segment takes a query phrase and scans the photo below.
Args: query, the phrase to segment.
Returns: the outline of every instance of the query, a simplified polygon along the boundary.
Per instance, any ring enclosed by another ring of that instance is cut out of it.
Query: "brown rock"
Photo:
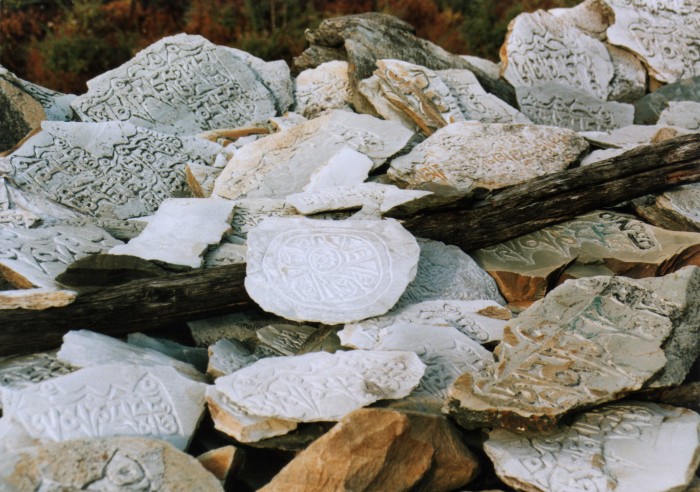
[[[233,477],[242,464],[244,458],[242,450],[230,445],[211,450],[197,457],[197,459],[203,467],[216,477],[221,483],[226,483],[228,479]]]
[[[41,123],[46,117],[45,111],[40,103],[30,95],[4,79],[0,79],[0,152],[10,149],[32,131],[40,128]]]
[[[262,491],[268,492],[279,491],[378,491],[382,490],[401,491],[449,491],[468,484],[475,476],[478,470],[478,464],[474,456],[462,441],[459,433],[446,418],[438,416],[374,408],[358,410],[346,416],[331,430],[312,444],[287,465]]]

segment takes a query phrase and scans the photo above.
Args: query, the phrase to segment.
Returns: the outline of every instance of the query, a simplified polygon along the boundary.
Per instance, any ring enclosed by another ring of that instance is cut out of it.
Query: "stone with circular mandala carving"
[[[250,296],[265,310],[295,321],[316,321],[330,324],[347,323],[386,313],[397,301],[416,274],[420,250],[415,238],[393,219],[380,221],[374,220],[317,221],[312,219],[274,217],[265,220],[248,234],[248,259],[245,286]]]

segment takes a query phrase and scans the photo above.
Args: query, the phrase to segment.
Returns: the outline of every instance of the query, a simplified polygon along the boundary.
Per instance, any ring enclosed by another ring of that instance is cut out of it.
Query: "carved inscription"
[[[13,388],[21,388],[73,372],[75,370],[72,366],[57,359],[54,355],[46,353],[39,353],[26,356],[22,356],[10,358],[0,362],[0,387]]]
[[[296,111],[307,118],[311,118],[328,109],[342,109],[349,108],[349,103],[351,96],[351,92],[348,63],[343,61],[332,61],[319,65],[318,67],[301,72],[296,79],[295,86]]]

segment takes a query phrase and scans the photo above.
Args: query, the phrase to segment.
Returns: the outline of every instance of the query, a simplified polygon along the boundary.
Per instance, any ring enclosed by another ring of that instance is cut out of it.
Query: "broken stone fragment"
[[[236,340],[222,339],[208,347],[209,360],[207,370],[207,374],[214,379],[230,374],[249,365],[258,360],[257,356],[253,354],[240,342]]]
[[[38,101],[43,107],[46,115],[45,119],[51,121],[72,121],[75,115],[69,103],[77,96],[70,94],[64,94],[38,85],[20,78],[2,66],[0,64],[0,78],[12,84]]]
[[[429,491],[434,492],[457,490],[470,482],[480,470],[477,459],[465,445],[459,432],[445,417],[384,409],[360,409],[346,416],[335,426],[298,455],[284,468],[261,491],[267,492],[349,490]]]
[[[633,103],[645,95],[647,90],[647,73],[645,68],[639,59],[633,54],[623,49],[607,44],[606,45],[614,67],[614,74],[611,84],[608,100],[634,104]]]
[[[688,78],[666,85],[643,97],[634,103],[635,107],[635,124],[646,125],[656,124],[661,113],[667,108],[670,101],[689,101],[700,102],[700,74],[699,76]]]
[[[16,390],[60,376],[71,373],[77,369],[77,368],[58,359],[54,353],[37,353],[29,355],[9,357],[0,359],[0,393],[8,391]]]
[[[233,230],[231,235],[226,237],[226,241],[235,244],[245,244],[247,240],[247,235],[250,230],[254,228],[261,222],[269,217],[292,216],[299,216],[298,211],[284,199],[266,198],[244,198],[235,200],[234,214],[231,222]]]
[[[247,260],[247,245],[223,243],[206,253],[204,257],[204,268],[208,268],[236,264],[245,264]]]
[[[425,366],[414,352],[398,351],[371,351],[356,350],[347,352],[339,351],[333,354],[318,352],[294,356],[275,357],[262,359],[228,376],[217,378],[215,388],[252,415],[277,418],[301,422],[336,421],[352,411],[382,399],[396,399],[405,397],[418,385],[425,371]]]
[[[410,153],[394,159],[387,174],[393,181],[407,184],[409,188],[417,188],[442,193],[458,191],[465,195],[470,195],[481,189],[492,190],[524,182],[530,179],[563,170],[572,165],[588,147],[586,141],[570,130],[542,126],[518,124],[483,124],[475,122],[453,123],[441,129],[414,148]]]
[[[336,60],[320,64],[316,67],[302,71],[295,80],[295,88],[296,112],[307,118],[314,118],[324,111],[331,109],[350,109],[351,92],[348,62]]]
[[[365,155],[349,147],[343,147],[328,159],[327,165],[313,172],[309,178],[309,183],[304,187],[304,191],[309,192],[318,192],[330,187],[359,185],[366,180],[370,171],[373,167],[373,162]]]
[[[208,471],[212,474],[225,486],[228,480],[233,479],[238,470],[242,465],[244,458],[243,450],[231,445],[213,449],[197,456],[197,461]]]
[[[305,347],[312,345],[316,339],[320,337],[324,330],[306,325],[275,324],[266,326],[256,331],[256,334],[260,342],[259,346],[263,346],[275,353],[281,355],[296,355],[304,352]]]
[[[634,201],[636,213],[656,226],[674,230],[700,232],[700,184],[694,183],[673,188],[656,196],[642,198]]]
[[[170,444],[157,440],[133,437],[113,437],[97,439],[81,439],[58,443],[49,443],[9,454],[0,458],[0,489],[10,492],[16,491],[37,490],[47,486],[55,490],[98,490],[107,491],[128,490],[174,492],[216,492],[224,490],[218,480],[193,457],[176,449]]]
[[[235,202],[229,200],[209,198],[166,199],[160,206],[154,217],[150,220],[142,233],[125,245],[112,248],[108,253],[115,255],[130,255],[172,266],[198,268],[202,267],[204,263],[203,255],[210,245],[218,245],[225,233],[230,231]]]
[[[222,170],[216,167],[199,164],[188,163],[185,167],[185,172],[187,184],[193,195],[194,196],[200,198],[207,198],[212,195],[216,178],[218,177]]]
[[[89,367],[14,391],[2,393],[3,415],[34,439],[59,442],[75,439],[121,436],[146,437],[168,441],[179,449],[185,449],[203,414],[205,385],[184,377],[171,367],[156,366],[148,367],[118,364]]]
[[[41,104],[30,95],[14,85],[0,77],[0,153],[12,148],[32,131],[40,128],[41,122],[46,119],[46,114]]]
[[[565,282],[506,326],[503,341],[493,353],[499,361],[488,376],[474,376],[467,372],[452,385],[446,409],[465,428],[477,428],[482,426],[540,430],[551,428],[567,413],[620,398],[646,384],[654,386],[680,384],[700,350],[697,321],[700,268],[689,267],[661,278],[634,280],[623,277],[595,277]]]
[[[663,125],[684,128],[694,132],[700,132],[700,102],[686,101],[681,102],[673,101],[669,101],[667,108],[663,110],[659,117],[658,124]]]
[[[519,490],[542,492],[559,490],[614,490],[619,492],[684,490],[691,480],[700,454],[698,435],[700,428],[700,414],[685,409],[645,402],[626,401],[608,405],[577,415],[572,423],[548,433],[516,433],[501,429],[492,430],[484,445],[485,451],[494,463],[498,476],[507,484]]]
[[[276,113],[276,99],[247,63],[230,48],[216,46],[200,36],[180,34],[164,38],[136,54],[134,58],[117,68],[88,81],[88,92],[74,100],[71,105],[82,121],[127,121],[137,126],[162,132],[182,135],[195,134],[204,130],[239,127],[265,121]]]
[[[39,288],[34,289],[0,290],[0,310],[15,309],[42,310],[57,307],[63,307],[73,303],[77,297],[78,293],[70,290],[59,290]]]
[[[206,372],[208,361],[208,352],[206,348],[193,347],[181,344],[167,339],[151,337],[141,332],[136,332],[127,334],[127,344],[138,347],[159,352],[167,356],[193,366],[201,373]]]

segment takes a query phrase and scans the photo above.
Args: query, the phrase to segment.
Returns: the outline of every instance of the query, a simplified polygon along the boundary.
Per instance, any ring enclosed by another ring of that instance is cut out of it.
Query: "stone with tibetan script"
[[[674,83],[666,85],[647,95],[635,102],[635,124],[648,125],[657,123],[659,116],[663,110],[667,108],[670,101],[689,101],[700,102],[700,75],[698,76],[684,79]]]
[[[483,123],[530,123],[529,119],[516,109],[495,96],[486,92],[481,86],[472,72],[465,69],[436,70],[437,75],[442,79],[449,89],[466,119],[471,120],[476,120]]]
[[[185,449],[203,414],[206,385],[184,377],[171,367],[156,366],[146,367],[122,364],[111,364],[90,367],[15,391],[2,394],[3,415],[9,417],[31,437],[44,441],[65,441],[73,439],[119,436],[148,437],[167,441],[180,449]]]
[[[15,209],[13,210],[0,210],[0,226],[16,227],[29,229],[37,225],[41,220],[41,218],[30,212],[25,210],[19,210]]]
[[[197,381],[205,381],[204,375],[191,364],[186,363],[154,350],[129,344],[109,336],[86,330],[74,330],[64,334],[62,347],[57,354],[59,360],[77,367],[96,367],[112,364],[131,364],[144,367],[165,366],[173,368],[184,376]]]
[[[331,61],[320,65],[315,68],[302,71],[295,80],[295,90],[296,112],[307,118],[312,118],[329,109],[350,109],[351,89],[348,63],[344,61]]]
[[[12,391],[20,389],[73,372],[78,368],[58,359],[54,353],[36,353],[31,355],[17,356],[0,359],[0,392]]]
[[[290,194],[303,191],[313,173],[329,164],[329,160],[343,148],[348,147],[369,157],[376,168],[407,145],[413,133],[397,123],[378,119],[368,115],[362,115],[340,110],[335,110],[285,131],[267,136],[240,149],[230,161],[216,181],[214,194],[227,198],[283,198]]]
[[[446,245],[443,242],[419,239],[420,255],[416,277],[408,286],[394,308],[401,308],[421,302],[433,300],[491,300],[505,304],[494,279],[481,269],[473,259],[456,246]]]
[[[40,128],[41,123],[46,117],[45,111],[40,103],[30,95],[4,79],[0,78],[0,152],[11,149],[31,132]]]
[[[602,41],[606,41],[606,30],[614,21],[614,14],[604,0],[586,0],[571,8],[559,8],[547,10],[548,12],[559,19],[574,25],[579,30],[591,37]]]
[[[651,226],[630,215],[607,211],[595,211],[566,222],[548,227],[532,233],[475,251],[474,258],[496,281],[501,291],[509,302],[524,302],[539,299],[562,278],[581,277],[597,275],[623,275],[634,278],[662,275],[687,265],[700,265],[700,235],[695,233],[675,232]]]
[[[244,198],[235,200],[234,214],[231,222],[233,231],[226,239],[229,242],[235,244],[246,244],[248,232],[254,228],[261,222],[270,217],[299,216],[298,211],[290,204],[283,199],[269,198]]]
[[[254,415],[304,422],[339,420],[352,411],[381,399],[396,399],[405,397],[418,385],[425,371],[425,366],[415,353],[399,351],[355,351],[339,351],[333,354],[322,352],[262,359],[228,376],[218,378],[215,383],[217,389],[246,411]]]
[[[700,132],[700,102],[688,101],[678,102],[669,100],[668,107],[660,114],[658,122],[661,125],[671,126],[684,128],[696,132]]]
[[[573,25],[542,10],[536,12],[519,14],[510,24],[505,42],[501,50],[502,66],[502,75],[514,86],[536,86],[551,82],[566,85],[590,96],[604,101],[608,98],[614,68],[609,54],[604,44],[598,40],[584,34]]]
[[[141,51],[130,61],[89,81],[87,93],[75,99],[71,105],[82,121],[127,121],[141,127],[168,133],[186,135],[212,129],[238,127],[265,121],[276,113],[275,98],[246,63],[228,48],[216,46],[200,36],[180,34],[164,38]]]
[[[7,173],[22,190],[35,192],[88,215],[123,219],[152,214],[164,199],[186,189],[185,164],[192,163],[210,165],[224,149],[217,144],[193,137],[178,137],[136,127],[132,124],[115,122],[97,123],[73,123],[43,122],[43,131],[32,137],[10,156],[0,160],[0,169],[7,166]]]
[[[441,129],[414,148],[410,153],[394,159],[387,174],[394,181],[408,184],[408,188],[419,188],[442,193],[458,191],[466,195],[481,189],[493,190],[520,183],[533,178],[563,170],[572,165],[588,147],[586,141],[570,130],[532,125],[516,124],[483,124],[475,122],[453,123]]]
[[[258,360],[257,356],[251,353],[241,342],[231,339],[222,339],[208,347],[209,360],[207,370],[207,374],[214,379],[226,375],[230,374]]]
[[[282,323],[290,323],[283,318],[260,311],[248,311],[186,322],[197,346],[207,347],[223,339],[229,338],[241,342],[252,351],[259,342],[256,334],[257,330],[271,324]]]
[[[494,463],[498,476],[506,483],[516,489],[541,492],[557,490],[613,490],[621,492],[686,490],[697,464],[700,445],[698,434],[700,427],[700,415],[686,409],[646,402],[626,401],[603,406],[577,415],[572,423],[548,433],[517,433],[501,429],[492,430],[484,446],[486,452]]]
[[[185,167],[185,173],[187,184],[193,196],[201,198],[209,198],[213,192],[215,180],[221,172],[222,170],[216,167],[199,164],[188,163]]]
[[[697,356],[700,346],[696,319],[699,302],[700,268],[691,267],[660,278],[635,280],[624,277],[594,277],[565,282],[524,312],[506,327],[503,340],[494,353],[499,363],[491,368],[489,375],[477,377],[465,372],[451,387],[446,409],[465,428],[477,428],[482,426],[540,430],[552,428],[569,412],[622,398],[652,381],[679,384],[691,366],[677,352],[683,343],[686,357]]]
[[[632,125],[634,117],[634,106],[624,103],[602,101],[581,91],[561,84],[549,83],[530,87],[516,87],[517,98],[521,111],[535,123],[542,125],[550,125],[577,131],[608,131],[627,126]]]
[[[154,491],[173,492],[224,492],[220,482],[193,457],[164,442],[151,439],[128,437],[115,437],[96,439],[82,439],[59,443],[49,443],[36,447],[10,453],[0,460],[0,489],[7,491],[42,490]]]
[[[700,52],[698,48],[700,41],[700,5],[693,0],[666,1],[640,0],[605,0],[614,12],[615,21],[607,30],[608,41],[612,44],[620,46],[634,53],[642,59],[649,70],[650,76],[661,82],[672,83],[682,79],[700,75]]]
[[[658,195],[634,201],[635,212],[654,225],[667,229],[696,232],[700,232],[700,184],[692,183],[692,184],[680,186],[666,191]]]
[[[247,245],[223,243],[206,253],[204,257],[204,268],[209,268],[226,265],[237,264],[244,264],[247,260]]]
[[[379,78],[375,76],[372,76],[359,82],[357,86],[357,91],[362,97],[368,107],[365,112],[372,114],[376,114],[386,120],[393,121],[399,123],[409,130],[418,133],[422,130],[409,115],[400,110],[388,101],[385,97]]]
[[[397,324],[416,323],[438,327],[451,326],[474,341],[482,344],[502,340],[504,326],[512,316],[510,311],[494,301],[486,301],[432,300],[409,305],[401,309],[393,310],[385,315],[345,325],[345,333],[357,333],[354,344],[355,348],[367,348],[377,340],[381,329]],[[340,340],[344,343],[343,335],[339,332]],[[365,338],[366,342],[360,340]]]
[[[264,327],[256,331],[260,344],[270,349],[280,355],[295,355],[303,352],[304,347],[312,344],[315,338],[322,333],[322,330],[308,325],[294,325],[277,324]]]
[[[634,104],[635,102],[646,94],[647,86],[647,73],[645,68],[639,59],[633,54],[625,50],[612,45],[606,45],[608,50],[614,67],[614,74],[610,88],[609,100]]]
[[[0,310],[9,309],[17,309],[40,310],[56,307],[63,307],[73,303],[76,300],[78,293],[70,290],[62,290],[39,288],[32,289],[0,290]]]
[[[69,265],[79,259],[94,254],[103,253],[122,242],[114,239],[102,229],[92,226],[75,227],[71,226],[56,226],[32,229],[14,228],[0,226],[0,276],[4,276],[15,287],[24,289],[34,287],[56,289],[55,278],[66,270]]]
[[[197,268],[202,267],[204,263],[203,255],[210,245],[218,245],[223,235],[231,230],[230,222],[232,217],[235,202],[229,200],[210,198],[173,198],[164,201],[141,234],[124,245],[114,247],[108,253],[115,255],[129,255],[173,266]]]
[[[295,321],[317,321],[328,324],[346,323],[386,313],[396,302],[415,276],[420,249],[414,237],[393,219],[361,221],[354,220],[336,221],[320,221],[303,218],[269,218],[249,232],[248,239],[248,260],[245,287],[250,296],[265,310]]]

